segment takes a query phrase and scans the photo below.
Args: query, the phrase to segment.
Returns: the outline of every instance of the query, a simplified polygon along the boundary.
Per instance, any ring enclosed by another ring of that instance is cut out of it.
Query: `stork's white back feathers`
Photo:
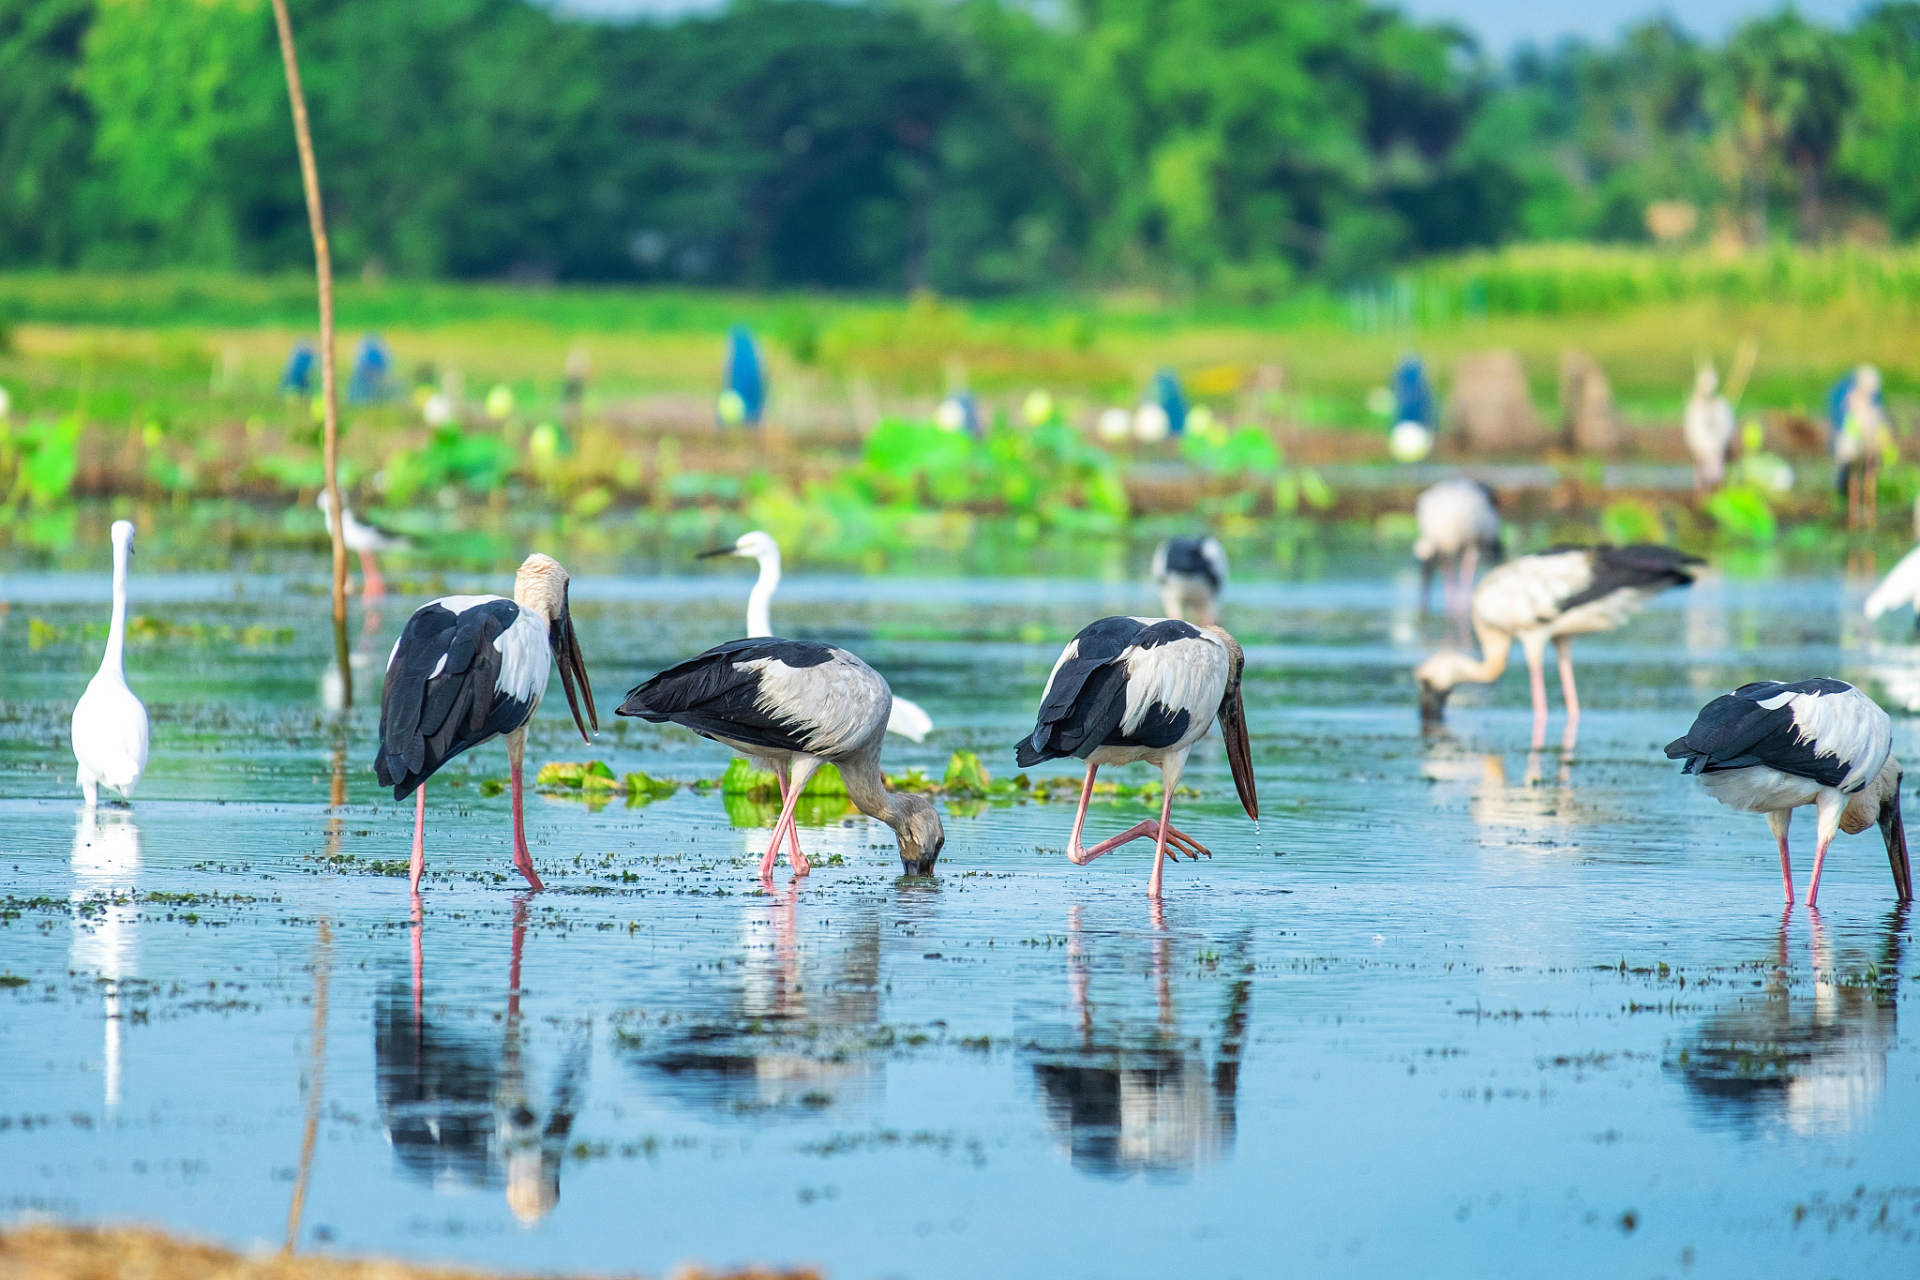
[[[1500,515],[1485,486],[1465,477],[1453,477],[1430,486],[1416,498],[1415,515],[1418,534],[1414,549],[1415,558],[1425,561],[1437,555],[1457,557],[1470,547],[1496,545],[1500,538]]]

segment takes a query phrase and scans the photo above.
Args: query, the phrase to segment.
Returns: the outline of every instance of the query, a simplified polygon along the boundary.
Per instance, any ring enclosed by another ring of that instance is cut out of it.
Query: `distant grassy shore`
[[[1561,358],[1576,349],[1600,362],[1631,432],[1618,462],[1679,464],[1678,418],[1698,359],[1726,368],[1743,338],[1758,343],[1759,360],[1740,409],[1769,421],[1769,447],[1785,451],[1775,424],[1821,417],[1834,379],[1862,360],[1880,365],[1906,456],[1920,456],[1920,249],[1783,251],[1727,257],[1585,247],[1534,247],[1428,263],[1382,284],[1348,290],[1304,289],[1255,307],[1139,290],[982,300],[367,280],[344,282],[339,301],[343,382],[361,336],[377,332],[393,354],[391,400],[345,406],[344,475],[358,505],[399,518],[476,503],[594,522],[635,509],[656,522],[693,508],[710,527],[732,514],[807,540],[819,555],[857,555],[953,517],[1003,517],[1053,528],[1112,533],[1139,516],[1186,514],[1218,525],[1277,516],[1372,520],[1405,504],[1400,493],[1332,493],[1313,469],[1386,463],[1384,421],[1367,403],[1402,354],[1420,353],[1444,398],[1461,355],[1503,346],[1519,353],[1543,418],[1557,422]],[[18,543],[57,548],[70,500],[309,502],[319,480],[318,433],[309,403],[280,393],[288,351],[312,332],[312,286],[305,278],[0,274],[0,381],[13,405],[0,441],[0,503]],[[1157,368],[1176,370],[1194,403],[1272,443],[1250,448],[1100,441],[1091,426],[1102,408],[1132,406]],[[713,413],[728,326],[739,322],[758,334],[773,387],[766,429],[719,431]],[[1531,518],[1557,536],[1581,520],[1604,532],[1599,460],[1552,455],[1566,483],[1539,494]],[[922,430],[945,391],[968,386],[1004,434],[961,449]],[[1611,527],[1699,539],[1716,529],[1684,496],[1652,497]],[[1800,436],[1801,493],[1773,505],[1788,523],[1831,518],[1817,446]],[[1882,526],[1903,528],[1920,469],[1890,475]],[[458,422],[431,429],[419,405],[432,388],[458,388]],[[1052,434],[1024,434],[1022,404],[1035,388],[1053,396]],[[565,400],[563,368],[576,350],[592,363],[583,399]]]

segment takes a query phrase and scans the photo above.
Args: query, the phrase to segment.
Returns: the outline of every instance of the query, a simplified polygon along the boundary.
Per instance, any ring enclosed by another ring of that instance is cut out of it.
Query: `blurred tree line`
[[[721,12],[666,21],[590,22],[516,0],[293,0],[338,262],[412,275],[1014,291],[1078,281],[1172,283],[1257,300],[1300,280],[1364,281],[1408,256],[1527,239],[1912,237],[1920,218],[1920,2],[1882,3],[1839,31],[1781,11],[1711,47],[1658,20],[1603,48],[1574,41],[1493,64],[1465,33],[1355,0],[1066,0],[1039,9],[1008,0],[737,0]],[[304,266],[310,251],[267,0],[0,0],[0,266],[260,270]]]

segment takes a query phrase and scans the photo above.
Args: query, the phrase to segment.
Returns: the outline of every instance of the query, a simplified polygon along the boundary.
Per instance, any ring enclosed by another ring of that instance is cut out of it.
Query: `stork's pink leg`
[[[534,868],[524,829],[523,784],[523,767],[520,750],[512,750],[510,763],[511,777],[513,834],[515,850],[514,864],[534,891],[543,891],[544,886]]]
[[[363,580],[362,593],[363,599],[377,599],[383,597],[386,589],[384,581],[379,572],[373,552],[363,549],[359,554],[363,572]]]
[[[1571,651],[1571,637],[1560,636],[1554,638],[1558,657],[1559,676],[1568,717],[1568,725],[1570,730],[1579,723],[1580,707],[1577,694]]]
[[[1809,909],[1816,907],[1817,895],[1824,862],[1832,839],[1832,835],[1828,835],[1817,844],[1815,860],[1811,876],[1809,890],[1805,903]],[[1788,893],[1791,902],[1791,888],[1789,884]]]
[[[1081,837],[1083,825],[1087,812],[1098,766],[1089,762],[1087,768],[1067,851],[1068,859],[1076,865],[1083,865],[1090,860],[1081,847]]]
[[[796,875],[806,875],[811,870],[798,846],[797,833],[793,833],[790,826],[798,799],[813,769],[804,767],[786,786],[781,814],[759,867],[759,874],[762,880],[770,879],[783,836],[792,835],[793,842],[790,863]]]
[[[1165,850],[1167,856],[1177,859],[1182,852],[1195,861],[1201,855],[1212,857],[1211,851],[1170,824],[1163,824],[1152,819],[1148,819],[1097,845],[1082,851],[1078,863],[1083,865],[1134,840],[1144,837],[1159,838],[1164,828],[1166,841],[1172,842],[1172,847]]]
[[[797,799],[795,805],[795,817],[789,820],[785,833],[791,849],[791,857],[796,857],[803,865],[806,861],[805,856],[800,848],[797,836]],[[784,810],[790,786],[789,766],[777,764],[774,771],[779,785]],[[777,850],[778,842],[776,838],[775,846]]]
[[[1171,804],[1174,788],[1168,785],[1164,790],[1160,819],[1156,836],[1156,847],[1148,892],[1151,899],[1160,900],[1162,892],[1162,871],[1167,852],[1166,846]]]
[[[1528,647],[1527,652],[1533,712],[1532,748],[1537,750],[1544,747],[1548,713],[1548,706],[1541,655]]]
[[[1768,824],[1777,841],[1786,907],[1790,909],[1794,904],[1794,889],[1788,840],[1793,810],[1770,811],[1766,815]]]
[[[423,905],[420,897],[416,891],[411,896],[411,952],[413,1011],[416,1034],[419,1029],[422,1016],[424,968],[423,945]]]
[[[416,822],[411,855],[410,878],[410,891],[417,896],[419,883],[424,872],[424,838],[425,784],[423,780],[416,789]]]
[[[1459,596],[1461,613],[1470,613],[1478,557],[1477,546],[1470,544],[1461,555],[1459,566]]]

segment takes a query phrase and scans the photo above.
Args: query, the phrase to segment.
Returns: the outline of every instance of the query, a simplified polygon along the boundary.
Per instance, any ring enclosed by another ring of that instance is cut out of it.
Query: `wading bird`
[[[342,527],[342,539],[347,549],[359,555],[363,572],[363,597],[378,598],[385,594],[385,583],[379,572],[375,556],[376,552],[405,549],[409,545],[406,539],[382,527],[358,520],[351,508],[346,507]],[[325,514],[330,534],[334,523],[329,491],[321,489],[315,505]]]
[[[1459,682],[1492,683],[1504,672],[1514,640],[1521,644],[1528,664],[1534,716],[1533,746],[1543,746],[1548,712],[1543,666],[1545,648],[1550,639],[1558,651],[1560,680],[1568,717],[1569,740],[1577,728],[1580,712],[1572,664],[1571,643],[1575,635],[1615,630],[1659,592],[1694,581],[1687,568],[1705,561],[1660,545],[1641,544],[1624,547],[1567,547],[1519,557],[1487,574],[1472,595],[1471,620],[1484,654],[1479,660],[1454,650],[1437,653],[1416,669],[1423,721],[1439,721],[1451,691]]]
[[[886,680],[856,655],[835,646],[767,637],[732,640],[660,673],[631,691],[617,714],[678,724],[735,750],[768,768],[778,777],[783,799],[782,811],[758,870],[762,878],[769,878],[783,839],[790,842],[789,862],[797,876],[811,870],[797,838],[794,808],[811,775],[824,763],[836,764],[855,806],[895,830],[903,867],[909,875],[930,875],[945,842],[944,830],[935,807],[924,796],[887,791],[879,763],[891,697]]]
[[[1920,636],[1920,547],[1916,547],[1902,558],[1868,597],[1864,605],[1865,615],[1869,621],[1877,620],[1882,614],[1899,607],[1912,607],[1916,611],[1914,629],[1916,636]]]
[[[1196,627],[1188,622],[1116,616],[1089,624],[1065,647],[1050,676],[1034,730],[1017,748],[1017,761],[1022,768],[1069,756],[1087,761],[1086,775],[1067,851],[1068,860],[1081,866],[1135,839],[1151,835],[1157,842],[1148,893],[1160,897],[1163,858],[1212,853],[1170,824],[1170,806],[1190,750],[1218,718],[1236,790],[1248,816],[1258,822],[1258,805],[1241,693],[1243,654],[1235,639],[1219,626]],[[1147,820],[1091,848],[1082,849],[1081,834],[1098,767],[1142,762],[1159,766],[1165,789],[1159,821]]]
[[[699,553],[700,560],[728,555],[753,559],[759,564],[759,574],[748,600],[746,637],[751,638],[772,637],[769,609],[770,602],[781,580],[781,556],[778,544],[769,534],[757,530],[741,535],[734,543]],[[933,726],[930,716],[914,702],[894,695],[886,729],[917,743],[922,742]]]
[[[1707,704],[1686,735],[1665,747],[1667,757],[1687,760],[1682,773],[1699,775],[1709,794],[1733,809],[1764,813],[1778,844],[1786,902],[1795,900],[1787,837],[1793,808],[1816,806],[1816,854],[1805,905],[1814,908],[1827,849],[1837,831],[1856,834],[1877,823],[1883,835],[1899,901],[1911,900],[1911,873],[1900,808],[1901,765],[1891,754],[1891,722],[1886,712],[1852,685],[1827,677],[1787,684],[1773,681],[1752,682]]]
[[[149,721],[145,707],[125,681],[124,666],[129,563],[133,552],[135,526],[122,519],[110,527],[114,558],[112,614],[103,662],[74,709],[71,722],[71,743],[78,768],[76,777],[88,809],[97,808],[99,787],[105,786],[129,801],[143,774],[149,754]]]
[[[1447,614],[1465,613],[1469,607],[1475,575],[1483,555],[1491,567],[1505,559],[1497,495],[1484,483],[1464,477],[1456,477],[1431,485],[1416,498],[1415,515],[1418,535],[1413,549],[1422,571],[1421,608],[1424,613],[1429,607],[1432,583],[1437,571],[1445,569],[1449,575],[1440,579]]]
[[[1168,617],[1186,620],[1201,626],[1213,625],[1218,621],[1219,601],[1228,580],[1228,564],[1221,545],[1214,536],[1174,538],[1163,541],[1154,552],[1151,571]]]
[[[1717,375],[1710,364],[1702,364],[1697,373],[1694,389],[1686,405],[1683,420],[1683,438],[1693,462],[1696,494],[1708,493],[1718,488],[1724,477],[1728,452],[1736,434],[1734,410],[1726,397],[1719,394]]]
[[[591,741],[579,709],[582,698],[594,730],[598,728],[591,687],[570,616],[567,572],[550,556],[530,554],[516,574],[513,600],[491,595],[446,597],[428,602],[412,615],[390,655],[381,705],[381,748],[375,764],[379,785],[392,788],[396,801],[416,795],[416,816],[409,885],[416,893],[424,868],[425,780],[456,755],[505,734],[510,765],[515,866],[535,890],[542,889],[525,839],[522,776],[527,727],[546,692],[550,662],[557,666],[572,715],[585,741]]]

